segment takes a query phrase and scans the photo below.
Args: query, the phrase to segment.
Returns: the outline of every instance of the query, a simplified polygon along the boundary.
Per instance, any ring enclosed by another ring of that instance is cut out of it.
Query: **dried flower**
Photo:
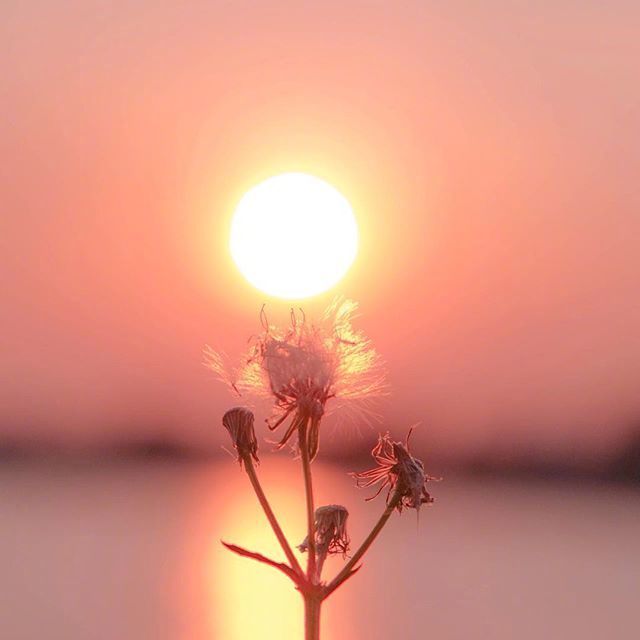
[[[329,399],[356,400],[368,401],[373,396],[378,395],[384,390],[384,376],[380,358],[365,335],[352,329],[351,321],[357,306],[353,301],[338,300],[329,307],[318,324],[307,323],[303,314],[300,318],[292,310],[290,326],[280,330],[269,325],[263,310],[261,317],[264,331],[253,343],[244,365],[237,371],[229,373],[219,353],[209,350],[207,354],[209,366],[238,393],[246,391],[274,398],[275,414],[266,422],[272,431],[291,418],[286,430],[278,444],[279,448],[284,447],[298,428],[307,424],[307,442],[298,444],[308,447],[310,460],[318,453],[319,425]]]
[[[348,516],[348,510],[342,505],[327,505],[319,507],[315,510],[315,528],[317,575],[321,573],[322,567],[327,556],[340,553],[344,556],[348,552],[350,541],[346,527]],[[301,552],[307,552],[309,548],[308,535],[298,547]]]
[[[316,545],[318,549],[322,546],[326,547],[328,554],[347,553],[350,541],[346,529],[346,522],[348,518],[348,511],[344,506],[338,505],[327,505],[316,508],[315,513]],[[307,538],[297,547],[303,552],[308,551],[308,538]]]
[[[364,488],[380,482],[381,484],[377,492],[366,500],[371,500],[379,495],[384,488],[388,485],[387,503],[389,503],[392,493],[399,490],[401,498],[396,507],[400,513],[403,507],[419,510],[422,504],[429,504],[434,501],[433,497],[429,494],[426,488],[427,481],[439,479],[425,474],[423,463],[410,455],[409,446],[410,431],[404,444],[392,441],[389,433],[379,436],[378,442],[371,452],[378,466],[365,472],[352,474],[356,479],[358,486]]]
[[[238,454],[238,460],[242,466],[242,459],[250,455],[257,463],[258,461],[257,450],[258,446],[254,428],[254,415],[252,411],[245,407],[236,407],[227,411],[224,415],[222,421],[223,425],[228,431],[231,437],[233,445]]]

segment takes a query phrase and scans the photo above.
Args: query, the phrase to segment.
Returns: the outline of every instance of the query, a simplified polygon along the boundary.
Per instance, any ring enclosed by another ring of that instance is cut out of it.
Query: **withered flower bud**
[[[352,474],[355,478],[359,487],[367,487],[380,482],[380,487],[376,493],[367,500],[377,497],[385,487],[388,487],[387,502],[391,499],[392,493],[400,492],[400,500],[397,505],[397,509],[400,513],[403,507],[419,510],[422,505],[434,502],[433,498],[426,489],[427,481],[440,480],[425,473],[423,463],[410,454],[408,444],[410,433],[405,443],[393,442],[388,432],[383,436],[379,436],[378,442],[372,451],[372,455],[377,464],[375,468],[365,472]]]
[[[225,413],[222,420],[223,425],[228,431],[231,437],[233,445],[238,454],[238,460],[242,466],[243,457],[250,456],[257,462],[259,461],[257,454],[258,445],[254,429],[254,415],[252,411],[245,407],[234,407]]]
[[[350,540],[347,531],[346,524],[348,517],[348,510],[342,505],[327,505],[319,507],[315,510],[315,531],[317,563],[317,574],[320,575],[325,560],[328,555],[341,553],[344,557],[348,551]],[[301,552],[307,552],[309,548],[308,535],[298,547]]]

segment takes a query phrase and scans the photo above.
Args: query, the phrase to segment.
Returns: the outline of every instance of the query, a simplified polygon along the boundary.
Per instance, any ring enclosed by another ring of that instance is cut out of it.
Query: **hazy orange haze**
[[[361,229],[361,252],[349,275],[334,291],[305,306],[313,313],[339,292],[361,300],[364,326],[387,361],[393,395],[382,409],[394,429],[422,420],[419,438],[442,450],[463,452],[501,437],[542,447],[595,452],[640,415],[639,188],[640,149],[638,3],[498,2],[268,2],[22,2],[7,0],[0,9],[2,98],[0,102],[0,252],[1,351],[0,435],[81,445],[158,432],[189,442],[216,444],[218,417],[231,398],[201,365],[205,342],[234,353],[256,329],[258,311],[265,298],[245,283],[228,258],[227,233],[232,208],[245,190],[267,176],[290,170],[308,171],[333,183],[352,201]],[[266,299],[274,317],[284,316],[287,304]]]

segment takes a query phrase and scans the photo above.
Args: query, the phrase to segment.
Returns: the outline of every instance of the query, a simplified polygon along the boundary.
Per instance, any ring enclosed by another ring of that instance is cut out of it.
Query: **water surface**
[[[150,463],[5,464],[0,470],[0,637],[15,640],[203,640],[296,639],[301,637],[301,601],[283,575],[226,552],[218,542],[223,538],[278,558],[282,557],[243,475],[231,460],[218,463]],[[325,614],[325,640],[370,640],[399,637],[404,640],[490,638],[495,640],[560,638],[636,640],[640,635],[636,604],[640,588],[640,493],[628,490],[598,487],[536,485],[448,478],[433,488],[439,502],[421,513],[419,525],[413,512],[393,518],[359,573],[327,603]],[[265,486],[288,534],[297,542],[304,537],[304,513],[296,462],[266,459],[261,466]],[[318,503],[342,502],[349,508],[353,542],[361,540],[383,507],[382,500],[364,504],[363,495],[339,467],[318,465]],[[338,570],[342,561],[337,557],[326,565],[329,575]]]

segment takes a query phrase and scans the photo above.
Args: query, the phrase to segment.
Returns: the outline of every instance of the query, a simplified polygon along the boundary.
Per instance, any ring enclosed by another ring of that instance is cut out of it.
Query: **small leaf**
[[[229,550],[241,556],[253,559],[264,564],[266,564],[283,572],[295,583],[299,585],[299,578],[293,569],[284,563],[279,563],[266,557],[259,553],[248,550],[236,545],[222,541],[220,542]]]

